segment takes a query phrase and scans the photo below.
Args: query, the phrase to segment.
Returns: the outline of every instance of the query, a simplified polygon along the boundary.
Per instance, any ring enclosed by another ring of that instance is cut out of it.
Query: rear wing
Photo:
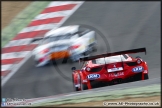
[[[146,54],[146,48],[137,48],[139,49],[134,49],[122,51],[115,52],[109,53],[98,55],[88,57],[80,58],[80,63],[82,61],[86,61],[93,60],[99,58],[107,57],[112,56],[124,54],[130,54],[134,53],[145,52],[145,56]]]

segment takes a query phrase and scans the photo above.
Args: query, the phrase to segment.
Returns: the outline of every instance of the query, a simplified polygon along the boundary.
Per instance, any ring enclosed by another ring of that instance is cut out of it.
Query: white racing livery
[[[87,29],[88,28],[82,28],[81,26],[77,25],[72,25],[70,26],[66,26],[55,29],[53,29],[45,34],[45,36],[40,38],[36,38],[31,41],[34,42],[39,42],[39,46],[33,50],[33,54],[35,62],[36,61],[36,67],[43,66],[49,63],[50,60],[64,59],[68,59],[67,58],[74,62],[79,60],[79,58],[84,56],[88,56],[90,52],[96,50],[96,40],[95,31]]]

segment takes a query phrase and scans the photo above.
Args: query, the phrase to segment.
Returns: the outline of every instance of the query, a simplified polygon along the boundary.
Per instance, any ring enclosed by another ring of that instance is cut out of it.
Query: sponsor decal
[[[87,76],[89,80],[96,79],[100,78],[100,75],[98,74],[90,74]]]
[[[119,68],[113,68],[106,70],[109,72],[120,71],[124,69],[121,67],[117,67]]]
[[[137,66],[139,67],[135,67],[131,70],[134,72],[141,72],[145,69],[141,66]]]
[[[114,72],[116,73],[111,73],[110,72],[109,77],[114,77],[123,76],[124,74],[124,72]]]

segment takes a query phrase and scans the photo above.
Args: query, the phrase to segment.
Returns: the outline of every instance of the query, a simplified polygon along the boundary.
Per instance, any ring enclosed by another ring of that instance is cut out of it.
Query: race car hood
[[[51,42],[47,44],[41,45],[37,47],[33,50],[33,54],[35,54],[47,48],[49,48],[53,46],[65,45],[69,45],[69,44],[73,43],[74,40],[71,40],[67,39],[69,40],[64,40]]]

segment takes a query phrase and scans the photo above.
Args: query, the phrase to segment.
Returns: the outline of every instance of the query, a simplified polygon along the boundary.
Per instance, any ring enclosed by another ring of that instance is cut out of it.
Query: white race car
[[[41,38],[35,38],[31,41],[34,42],[39,42],[39,46],[34,49],[32,53],[36,62],[36,65],[37,67],[46,65],[47,64],[51,61],[49,60],[65,59],[69,59],[74,62],[79,60],[80,57],[87,56],[93,51],[96,50],[96,40],[95,31],[85,28],[80,27],[82,26],[76,25],[72,25],[70,26],[66,26],[55,29],[53,29],[45,34],[45,36]]]

